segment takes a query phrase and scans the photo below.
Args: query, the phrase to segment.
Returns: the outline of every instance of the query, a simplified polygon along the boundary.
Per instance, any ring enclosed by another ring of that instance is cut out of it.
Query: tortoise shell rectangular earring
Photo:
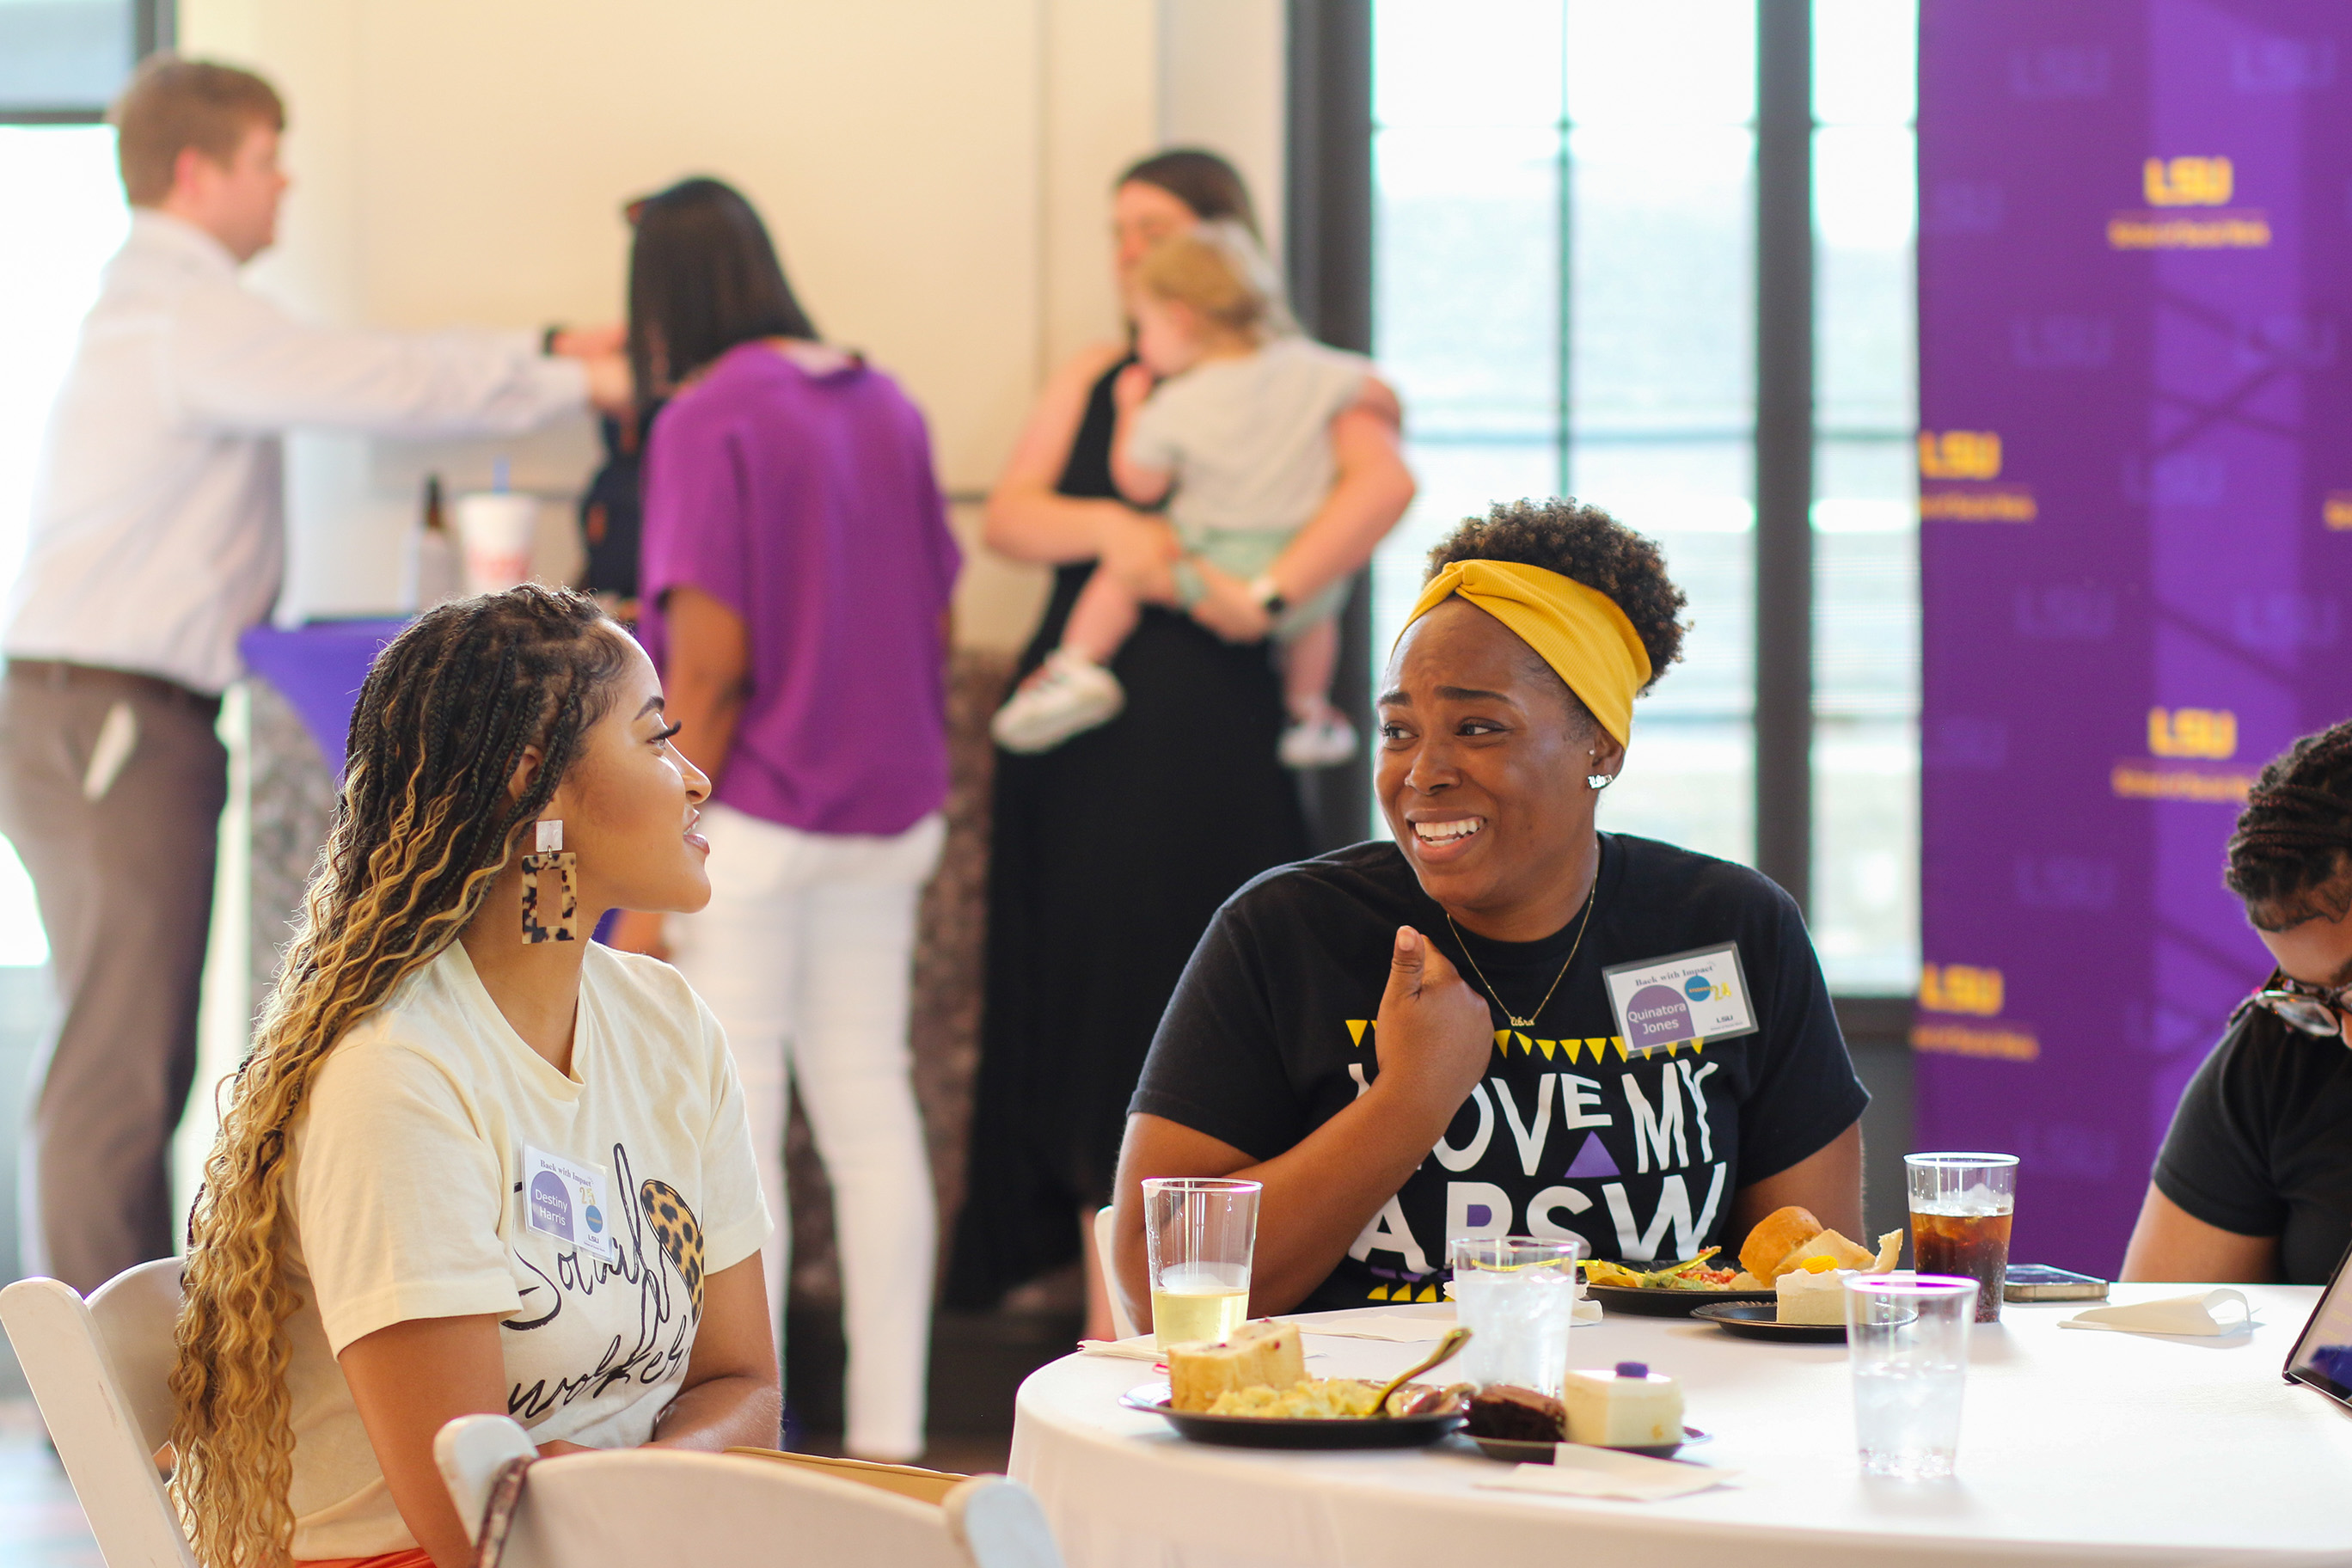
[[[562,822],[558,818],[536,822],[536,852],[522,857],[521,915],[522,939],[527,943],[578,941],[576,853],[562,849]],[[541,873],[551,871],[560,873],[560,900],[554,910],[555,918],[551,925],[541,922],[542,897],[548,890],[541,881]]]

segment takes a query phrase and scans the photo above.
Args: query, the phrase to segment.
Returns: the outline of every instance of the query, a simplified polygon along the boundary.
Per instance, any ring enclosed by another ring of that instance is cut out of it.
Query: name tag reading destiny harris
[[[1718,945],[1612,966],[1602,970],[1607,993],[1628,1057],[1642,1056],[1696,1040],[1713,1041],[1757,1032],[1736,942]]]
[[[615,1257],[604,1168],[552,1155],[526,1144],[522,1150],[524,1221],[528,1227],[591,1254],[609,1264]]]

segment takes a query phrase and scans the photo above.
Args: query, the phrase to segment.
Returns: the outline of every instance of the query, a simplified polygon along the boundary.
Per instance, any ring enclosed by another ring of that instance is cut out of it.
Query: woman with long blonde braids
[[[759,1248],[769,1229],[740,1091],[719,1026],[674,970],[584,940],[606,909],[698,910],[710,895],[695,822],[709,782],[673,748],[657,677],[643,652],[583,595],[528,586],[429,612],[381,654],[360,693],[337,819],[251,1055],[232,1083],[192,1223],[175,1370],[174,1491],[205,1568],[282,1568],[286,1563],[461,1568],[472,1552],[431,1458],[437,1428],[466,1413],[509,1414],[531,1431],[543,1456],[646,1443],[703,1448],[775,1443],[781,1405]]]

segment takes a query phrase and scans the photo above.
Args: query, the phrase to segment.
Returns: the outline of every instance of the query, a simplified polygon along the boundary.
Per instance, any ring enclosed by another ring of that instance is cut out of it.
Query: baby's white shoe
[[[1357,755],[1358,737],[1350,722],[1339,710],[1328,704],[1315,720],[1292,721],[1280,738],[1277,755],[1285,766],[1295,770],[1307,771],[1343,764]]]
[[[993,717],[990,731],[999,745],[1011,752],[1035,753],[1048,751],[1073,736],[1107,722],[1124,710],[1124,689],[1108,669],[1067,648],[1057,648],[1046,658],[1034,676],[1017,689]]]

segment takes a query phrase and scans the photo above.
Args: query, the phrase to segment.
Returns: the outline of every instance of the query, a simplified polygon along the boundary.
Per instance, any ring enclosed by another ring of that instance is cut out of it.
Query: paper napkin
[[[1132,1360],[1156,1363],[1164,1358],[1154,1335],[1147,1333],[1116,1341],[1083,1340],[1079,1342],[1079,1355]]]
[[[1435,1342],[1458,1323],[1455,1316],[1415,1315],[1374,1310],[1317,1321],[1300,1321],[1299,1326],[1305,1334],[1407,1342]],[[1574,1303],[1574,1321],[1579,1323],[1599,1322],[1603,1315],[1599,1301],[1585,1300]]]
[[[2223,1288],[2136,1304],[2089,1309],[2060,1322],[2062,1328],[2182,1336],[2218,1337],[2245,1332],[2252,1327],[2252,1309],[2246,1297],[2237,1289]],[[2217,1317],[2214,1309],[2234,1301],[2238,1310],[2224,1318]]]
[[[1165,1352],[1158,1347],[1155,1335],[1147,1333],[1116,1341],[1081,1340],[1077,1353],[1081,1355],[1136,1361],[1156,1364],[1165,1360]],[[1307,1361],[1322,1359],[1319,1354],[1309,1352],[1305,1357]],[[1443,1335],[1432,1335],[1433,1340]]]
[[[1736,1479],[1741,1472],[1661,1459],[1610,1449],[1564,1443],[1556,1446],[1554,1465],[1524,1464],[1473,1483],[1475,1487],[1559,1495],[1636,1500],[1660,1500],[1706,1490]]]

